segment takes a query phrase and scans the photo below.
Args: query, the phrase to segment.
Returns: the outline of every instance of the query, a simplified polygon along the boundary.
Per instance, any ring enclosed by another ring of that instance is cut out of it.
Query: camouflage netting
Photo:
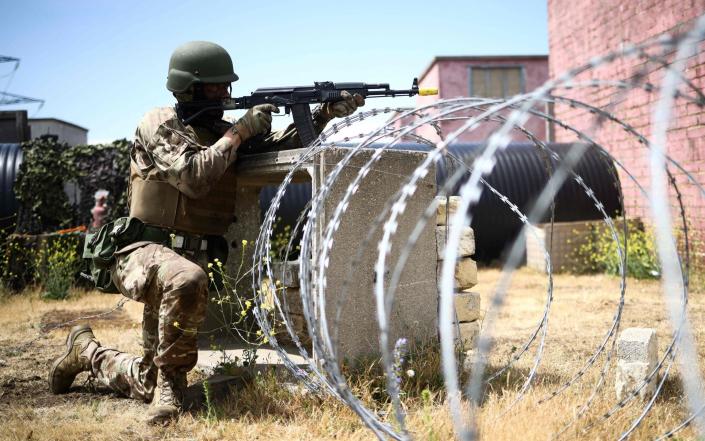
[[[109,209],[108,220],[125,215],[126,210],[126,192],[129,176],[129,142],[124,139],[115,141],[111,144],[70,146],[64,143],[59,143],[53,137],[44,137],[23,144],[24,161],[21,165],[15,188],[16,195],[21,204],[16,229],[16,233],[29,234],[38,234],[83,225],[89,226],[91,219],[90,209],[95,205],[94,195],[97,190],[104,189],[109,192],[107,202]],[[68,185],[77,196],[77,203],[71,204],[65,190]]]
[[[81,231],[90,226],[92,220],[91,209],[95,204],[94,196],[97,190],[109,191],[107,199],[108,210],[106,222],[127,214],[126,202],[129,173],[129,143],[126,139],[115,141],[111,144],[70,146],[48,136],[23,143],[22,148],[24,157],[14,189],[20,205],[15,228],[4,232],[0,238],[0,287],[18,291],[36,280],[36,257],[43,246],[51,248],[56,241],[72,248],[80,255],[83,240]]]

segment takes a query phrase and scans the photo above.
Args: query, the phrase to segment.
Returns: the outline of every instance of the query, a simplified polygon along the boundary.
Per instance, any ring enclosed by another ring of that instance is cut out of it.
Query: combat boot
[[[48,379],[50,390],[55,394],[65,393],[69,390],[75,378],[80,372],[91,371],[91,360],[96,350],[100,347],[100,343],[96,339],[90,327],[84,324],[73,327],[68,335],[66,342],[66,352],[54,361],[50,370]]]
[[[177,418],[182,409],[184,395],[187,385],[186,373],[180,373],[168,374],[160,371],[157,387],[150,409],[148,410],[146,420],[148,424],[159,424],[164,425]]]

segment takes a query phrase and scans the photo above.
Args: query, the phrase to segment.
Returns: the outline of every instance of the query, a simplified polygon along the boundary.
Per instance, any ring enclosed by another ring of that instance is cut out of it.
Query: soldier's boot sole
[[[154,405],[149,408],[146,417],[146,422],[150,425],[160,425],[164,426],[176,421],[180,413],[178,407],[167,405]]]
[[[52,393],[57,394],[68,392],[76,376],[79,372],[71,376],[61,375],[57,375],[57,369],[61,363],[63,363],[71,354],[76,338],[80,335],[87,332],[92,333],[91,328],[84,324],[75,326],[72,328],[66,340],[66,352],[61,356],[55,360],[49,372],[49,376],[48,380]]]

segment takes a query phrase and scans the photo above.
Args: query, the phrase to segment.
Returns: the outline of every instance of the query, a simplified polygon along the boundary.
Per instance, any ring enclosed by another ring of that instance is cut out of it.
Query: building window
[[[503,98],[526,92],[525,91],[524,70],[523,66],[469,66],[469,95],[474,97]]]

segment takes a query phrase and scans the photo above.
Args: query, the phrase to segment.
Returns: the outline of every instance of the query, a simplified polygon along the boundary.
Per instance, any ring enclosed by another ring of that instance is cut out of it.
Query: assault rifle
[[[315,82],[313,86],[259,88],[247,96],[227,99],[220,101],[178,103],[179,107],[184,110],[190,108],[199,110],[182,121],[186,124],[206,111],[215,110],[224,110],[247,109],[260,104],[272,104],[278,107],[284,107],[286,114],[292,114],[302,145],[306,146],[317,138],[309,105],[319,103],[337,102],[342,100],[341,93],[346,91],[353,95],[358,94],[365,98],[407,96],[421,95],[425,96],[438,94],[437,89],[419,89],[417,78],[414,78],[411,89],[401,90],[391,90],[389,84],[370,84],[355,82],[336,83],[330,82]]]

